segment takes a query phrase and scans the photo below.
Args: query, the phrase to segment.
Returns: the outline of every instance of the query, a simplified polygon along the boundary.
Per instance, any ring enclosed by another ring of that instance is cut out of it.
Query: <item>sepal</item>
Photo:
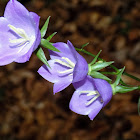
[[[46,40],[49,41],[53,38],[52,37],[58,32],[55,32],[53,33],[49,36],[48,36]]]
[[[41,49],[43,48],[38,48],[36,51],[36,56],[46,65],[50,68],[50,65],[49,65],[43,50]]]
[[[124,71],[125,67],[121,69],[120,69],[115,82],[112,84],[111,85],[113,91],[113,95],[117,94],[118,93],[124,93],[139,89],[140,89],[140,86],[132,87],[126,84],[122,85],[118,85],[123,83],[122,79],[121,81],[121,77]]]
[[[112,79],[110,79],[106,76],[99,72],[96,72],[112,64],[113,63],[115,62],[113,61],[108,62],[100,61],[96,62],[102,50],[99,51],[99,52],[94,58],[91,63],[88,64],[88,75],[93,76],[91,77],[96,78],[103,79],[109,82],[110,84],[111,80]]]
[[[83,44],[81,47],[81,49],[85,49],[83,48],[86,47],[89,43],[90,42]]]
[[[49,16],[46,21],[42,28],[41,29],[40,33],[41,31],[41,37],[42,39],[45,35],[47,31],[50,18],[50,16]]]
[[[98,71],[112,64],[113,63],[115,62],[113,61],[107,62],[99,61],[95,63],[95,64],[91,66],[91,71],[94,70],[94,71]]]
[[[120,71],[117,76],[116,80],[113,84],[115,88],[120,82],[121,78],[121,77],[124,71],[125,67],[119,70]]]
[[[140,87],[130,87],[120,85],[116,86],[115,90],[116,92],[117,93],[124,93],[129,92],[135,90],[136,90]]]
[[[96,62],[102,50],[100,50],[98,54],[97,54],[89,65],[91,66],[92,65]]]
[[[60,52],[59,50],[52,45],[52,43],[51,43],[46,39],[41,39],[41,45],[46,48],[53,51]]]
[[[101,73],[96,71],[92,71],[90,74],[90,76],[94,77],[95,78],[103,79],[109,82],[109,84],[112,80],[106,76]]]

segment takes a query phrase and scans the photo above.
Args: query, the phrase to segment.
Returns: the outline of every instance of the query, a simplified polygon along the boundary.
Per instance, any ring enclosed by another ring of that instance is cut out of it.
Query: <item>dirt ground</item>
[[[0,140],[140,140],[140,117],[138,114],[138,99],[140,95],[140,91],[136,91],[124,94],[119,94],[115,95],[107,106],[103,108],[92,122],[87,116],[82,116],[72,112],[69,108],[69,102],[75,89],[71,86],[54,96],[52,90],[53,85],[41,77],[37,72],[38,68],[43,64],[38,59],[34,53],[29,62],[22,64],[13,63],[6,66],[0,67]],[[121,68],[125,65],[127,72],[140,78],[140,0],[29,0],[21,0],[19,1],[30,11],[36,12],[41,17],[40,22],[40,29],[49,15],[51,18],[47,34],[47,36],[54,32],[58,32],[52,40],[52,42],[67,42],[67,39],[71,41],[75,47],[80,47],[89,41],[89,45],[85,49],[96,55],[101,49],[102,51],[100,56],[107,61],[115,61],[115,66]],[[133,85],[140,85],[140,82],[133,80],[126,76],[122,76],[123,80],[127,83]],[[0,15],[2,17],[7,0],[0,0]],[[81,53],[86,59],[88,63],[94,58]],[[45,49],[47,59],[49,59],[48,51]]]

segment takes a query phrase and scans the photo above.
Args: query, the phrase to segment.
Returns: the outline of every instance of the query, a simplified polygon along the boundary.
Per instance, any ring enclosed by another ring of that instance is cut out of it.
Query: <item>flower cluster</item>
[[[99,112],[110,100],[112,96],[112,89],[110,84],[106,81],[102,79],[94,79],[90,76],[88,76],[88,65],[85,59],[77,52],[76,51],[74,47],[70,41],[68,41],[67,44],[61,42],[52,44],[61,52],[49,51],[51,60],[48,61],[49,64],[51,68],[50,68],[45,65],[42,66],[38,71],[38,72],[42,77],[51,82],[54,83],[53,90],[54,94],[64,89],[72,83],[74,87],[76,90],[73,95],[71,99],[70,104],[69,106],[71,110],[79,114],[86,115],[88,115],[91,120],[95,119],[94,118]]]
[[[36,14],[28,11],[25,7],[16,0],[10,0],[7,5],[3,17],[0,17],[0,66],[6,65],[12,62],[24,63],[24,62],[28,61],[33,51],[35,51],[40,43],[46,46],[46,47],[50,46],[49,49],[50,57],[51,59],[47,62],[50,67],[44,64],[38,71],[39,74],[47,80],[54,83],[53,90],[54,94],[61,91],[67,87],[72,83],[76,90],[74,93],[70,102],[70,109],[79,114],[88,115],[90,118],[92,120],[100,110],[111,98],[112,94],[112,90],[110,85],[104,80],[98,79],[94,79],[88,76],[88,72],[89,66],[86,61],[75,49],[71,42],[69,40],[66,45],[66,43],[59,42],[55,43],[51,46],[48,41],[43,39],[46,32],[47,26],[45,25],[49,24],[46,22],[43,28],[40,33],[39,26],[39,21],[40,17]],[[101,87],[104,86],[104,88]]]
[[[101,61],[96,62],[101,51],[97,54],[91,63],[89,65],[86,61],[75,49],[71,42],[69,41],[66,43],[61,42],[53,43],[49,42],[51,38],[56,34],[54,33],[45,39],[44,39],[48,26],[50,16],[47,20],[41,30],[39,30],[39,21],[40,17],[36,13],[30,12],[21,4],[16,0],[10,0],[7,5],[3,17],[0,17],[0,66],[6,65],[12,62],[25,63],[23,62],[27,62],[35,50],[37,57],[45,64],[39,68],[38,72],[42,77],[51,82],[54,83],[53,90],[54,94],[61,91],[73,83],[75,90],[70,101],[69,108],[73,111],[79,114],[84,115],[88,115],[92,121],[99,112],[111,99],[113,94],[115,95],[118,92],[123,93],[137,89],[140,89],[140,86],[135,87],[131,87],[126,85],[121,79],[121,76],[124,70],[124,68],[120,70],[113,66],[117,71],[111,74],[117,75],[116,81],[112,84],[108,84],[112,81],[100,72],[98,71],[112,64],[114,62],[106,62],[101,59]],[[49,49],[50,56],[50,60],[48,62],[43,51],[44,50],[38,45],[40,44],[44,47]],[[129,77],[137,79],[139,79],[129,74]],[[119,85],[121,81],[122,85]]]

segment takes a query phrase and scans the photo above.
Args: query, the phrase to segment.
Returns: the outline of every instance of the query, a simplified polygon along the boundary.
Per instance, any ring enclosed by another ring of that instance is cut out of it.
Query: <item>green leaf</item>
[[[93,65],[97,60],[102,50],[101,49],[98,53],[89,65]]]
[[[47,31],[50,18],[50,16],[49,16],[46,21],[42,28],[41,29],[41,37],[42,39],[45,35]]]
[[[112,64],[113,63],[115,62],[113,61],[109,61],[111,62],[100,62],[102,63],[98,62],[91,66],[91,70],[97,71],[102,69]]]
[[[140,98],[139,96],[138,105],[138,113],[140,117]]]
[[[48,37],[47,38],[46,40],[50,41],[52,38],[57,32],[55,32]]]
[[[43,50],[41,49],[43,48],[39,48],[36,53],[37,57],[46,65],[50,68],[49,64],[48,63],[45,55]]]
[[[92,78],[97,78],[107,80],[105,81],[111,82],[112,80],[106,76],[100,73],[101,72],[91,71],[90,76],[94,77]]]
[[[81,50],[82,49],[89,44],[89,42],[84,44],[81,46]]]
[[[138,87],[130,87],[119,85],[118,86],[117,85],[115,89],[116,93],[124,93],[132,91],[138,89]]]
[[[120,71],[118,75],[117,76],[116,81],[112,84],[116,87],[118,85],[121,79],[121,77],[124,71],[125,67],[121,69],[120,70]]]
[[[41,45],[44,47],[53,51],[60,52],[60,51],[51,44],[48,40],[42,39],[41,40]]]

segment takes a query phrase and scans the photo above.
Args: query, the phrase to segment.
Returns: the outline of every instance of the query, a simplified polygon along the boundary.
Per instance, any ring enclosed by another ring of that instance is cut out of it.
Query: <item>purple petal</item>
[[[73,63],[76,63],[76,57],[77,53],[73,46],[71,46],[69,40],[67,44],[62,42],[58,42],[53,44],[53,46],[57,48],[60,52],[55,52],[50,50],[49,53],[50,51],[50,55],[51,59],[60,59],[62,57],[66,57],[70,59]]]
[[[51,68],[49,68],[45,65],[43,65],[43,66],[39,68],[38,73],[44,78],[49,81],[53,83],[57,83],[62,81],[65,80],[65,77],[61,76],[60,77],[58,72],[61,71],[63,71],[67,69],[65,68],[60,65],[56,64],[57,63],[53,60],[49,60],[48,62]],[[66,76],[66,77],[69,79],[67,80],[72,82],[72,76]]]
[[[92,110],[88,115],[91,121],[92,120],[93,120],[103,107],[103,103],[102,105],[101,102],[98,100],[96,100],[93,104],[93,109]]]
[[[14,49],[9,47],[9,38],[11,38],[11,36],[8,31],[9,29],[8,25],[9,23],[7,19],[3,17],[0,17],[0,66],[5,65],[6,65],[12,62],[16,59],[17,55],[14,54],[17,54],[18,50],[19,49]]]
[[[88,71],[88,65],[85,59],[79,54],[77,54],[77,61],[74,69],[73,76],[73,82],[72,80],[73,83],[76,82],[83,80],[87,75]]]
[[[69,107],[73,112],[83,115],[88,115],[92,121],[97,114],[98,114],[101,109],[102,109],[103,105],[99,100],[99,99],[96,100],[89,106],[84,105],[86,104],[89,98],[85,95],[80,95],[79,97],[79,91],[75,91],[70,101]]]
[[[33,51],[33,48],[29,48],[31,49],[24,55],[17,57],[14,61],[18,63],[24,63],[28,61],[29,61],[30,58]]]
[[[71,84],[72,80],[72,76],[59,76],[59,72],[58,74],[59,71],[63,71],[67,69],[63,67],[62,66],[57,64],[54,60],[49,60],[48,62],[51,68],[49,68],[45,65],[43,65],[43,66],[39,68],[38,73],[44,78],[49,81],[53,83],[55,83],[53,89],[54,94],[64,89]]]
[[[95,86],[96,88],[100,94],[104,102],[103,108],[111,99],[113,94],[113,93],[111,85],[106,81],[102,79],[94,79]]]
[[[41,34],[39,28],[38,30],[37,37],[35,42],[32,47],[33,49],[34,52],[38,47],[40,43],[41,39]]]
[[[62,79],[61,80],[61,81],[55,83],[53,87],[53,92],[54,94],[63,90],[71,84],[71,80],[67,77]]]
[[[81,91],[87,89],[93,91],[91,90],[95,90],[94,82],[92,77],[91,76],[87,76],[84,80],[77,82],[73,83],[74,88],[77,90]]]
[[[32,28],[33,24],[31,20],[29,11],[20,3],[16,0],[10,0],[7,5],[5,9],[4,16],[10,23],[12,25],[16,27],[17,28],[21,28],[25,30],[25,32],[27,32],[30,36],[33,32],[34,34],[34,29]]]
[[[10,56],[7,56],[0,58],[0,66],[3,66],[13,62],[15,58],[14,57],[9,55]]]
[[[40,18],[36,13],[32,12],[30,12],[30,16],[33,20],[34,22],[33,23],[35,27],[33,28],[35,28],[35,32],[36,40],[33,47],[33,51],[36,50],[36,49],[40,43],[41,38],[41,34],[39,28],[39,22]]]
[[[0,31],[1,35],[3,32],[7,32],[9,29],[8,25],[9,23],[9,22],[6,18],[2,17],[0,17]]]

